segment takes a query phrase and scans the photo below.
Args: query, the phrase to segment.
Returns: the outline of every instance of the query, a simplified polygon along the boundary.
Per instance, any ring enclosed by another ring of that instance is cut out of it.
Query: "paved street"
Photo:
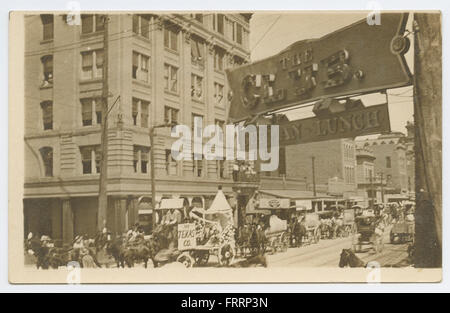
[[[279,253],[272,255],[268,255],[268,267],[337,267],[339,262],[341,250],[351,248],[352,237],[350,237],[331,240],[321,240],[319,243],[298,248],[290,248],[286,253]],[[399,244],[393,245],[389,243],[389,231],[386,230],[384,240],[385,245],[382,253],[374,254],[372,250],[355,254],[365,262],[374,261],[379,262],[381,266],[394,266],[404,260],[407,256],[407,244]]]

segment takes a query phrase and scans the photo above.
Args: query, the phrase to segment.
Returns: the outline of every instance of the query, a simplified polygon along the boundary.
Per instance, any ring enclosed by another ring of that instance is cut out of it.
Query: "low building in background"
[[[352,139],[340,139],[334,140],[317,142],[286,146],[285,151],[286,169],[290,169],[286,172],[286,178],[301,178],[305,180],[307,190],[313,191],[315,182],[315,191],[338,197],[345,198],[355,197],[357,193],[356,172],[356,163],[355,144]],[[313,178],[313,163],[314,165],[314,181]]]
[[[373,152],[374,160],[374,177],[379,177],[386,181],[384,190],[385,202],[388,199],[393,197],[389,195],[402,195],[406,197],[408,196],[408,179],[406,153],[406,146],[405,144],[406,138],[404,134],[400,132],[391,132],[391,133],[379,135],[377,138],[357,141],[356,143],[359,148],[368,148]]]

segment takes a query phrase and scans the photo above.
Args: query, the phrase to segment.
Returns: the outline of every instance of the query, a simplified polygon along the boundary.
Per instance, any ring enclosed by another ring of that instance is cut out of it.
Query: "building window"
[[[43,72],[43,76],[42,87],[52,86],[53,82],[53,56],[51,55],[46,55],[41,58]]]
[[[165,159],[166,165],[166,171],[167,175],[176,175],[177,173],[177,164],[173,157],[172,156],[171,151],[170,149],[166,149],[166,155]]]
[[[44,167],[44,175],[47,177],[52,177],[53,175],[53,149],[50,147],[44,147],[40,149],[40,152],[42,159]]]
[[[191,125],[191,129],[194,133],[195,130],[195,135],[198,137],[200,137],[202,136],[203,128],[203,116],[198,114],[192,114]],[[196,118],[198,120],[197,123],[197,128],[195,129],[195,122]]]
[[[223,65],[224,61],[224,53],[218,49],[215,49],[214,54],[214,69],[222,71],[224,67]]]
[[[173,29],[176,25],[166,25],[164,28],[164,46],[169,49],[176,51],[178,51],[178,31]]]
[[[240,66],[245,64],[246,63],[244,59],[238,56],[234,56],[234,65],[236,66]]]
[[[191,14],[191,17],[198,22],[202,23],[203,25],[203,14]]]
[[[178,124],[178,110],[170,107],[169,106],[165,106],[164,118],[164,122],[168,124]]]
[[[53,117],[52,102],[50,101],[45,101],[41,103],[42,114],[43,120],[43,129],[45,130],[49,130],[53,129]]]
[[[82,34],[86,34],[96,32],[103,31],[104,29],[104,22],[103,20],[105,16],[104,15],[82,14],[81,16],[82,30]]]
[[[149,154],[150,148],[148,147],[134,145],[134,156],[133,160],[134,172],[137,173],[148,173]]]
[[[150,17],[147,15],[140,15],[134,14],[133,17],[133,23],[132,28],[134,33],[142,36],[148,39],[149,39],[149,35]]]
[[[83,174],[87,174],[100,173],[100,167],[101,155],[100,146],[81,146],[80,149],[82,165],[82,172]]]
[[[101,101],[99,100],[97,101],[92,98],[85,98],[80,100],[82,108],[82,125],[85,126],[89,126],[94,125],[101,124],[102,120],[102,114]]]
[[[149,112],[149,106],[150,102],[136,98],[132,97],[132,113],[133,125],[137,126],[139,125],[142,127],[147,128],[148,126]]]
[[[202,177],[203,171],[203,162],[202,155],[197,155],[198,160],[195,159],[196,154],[193,154],[193,173],[194,177]]]
[[[225,122],[221,120],[216,119],[215,121],[215,125],[219,127],[222,131],[223,132],[219,134],[219,136],[220,142],[224,142],[223,140],[223,138],[224,140],[223,135],[225,131],[224,126],[225,128]]]
[[[214,100],[215,104],[219,105],[223,105],[224,101],[223,100],[224,96],[223,98],[224,87],[223,85],[218,83],[214,83]]]
[[[201,41],[197,39],[191,38],[191,57],[192,63],[201,65],[202,64],[204,63],[204,57],[203,59],[204,51],[204,45]]]
[[[217,17],[217,31],[223,35],[224,33],[224,24],[225,16],[222,14],[218,14]]]
[[[203,78],[197,75],[193,74],[191,76],[191,97],[195,99],[200,100],[203,98]]]
[[[133,79],[137,79],[143,81],[147,83],[148,82],[149,72],[149,57],[143,54],[133,51],[132,62],[132,77]]]
[[[165,90],[176,93],[178,92],[178,84],[177,75],[178,69],[175,67],[171,65],[165,64],[164,67],[164,72]]]
[[[243,29],[242,25],[238,24],[237,23],[236,32],[236,41],[238,44],[242,44],[243,42]]]
[[[391,157],[387,156],[386,159],[386,168],[391,168]]]
[[[54,38],[54,16],[51,14],[41,14],[41,19],[43,26],[43,40],[49,40]]]
[[[82,60],[81,68],[82,70],[82,79],[86,79],[101,78],[103,75],[103,63],[104,59],[103,50],[94,50],[92,51],[87,51],[81,52]]]

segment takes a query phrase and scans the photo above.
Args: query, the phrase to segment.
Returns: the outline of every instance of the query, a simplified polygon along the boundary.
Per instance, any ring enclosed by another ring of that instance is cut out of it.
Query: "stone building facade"
[[[150,197],[150,149],[155,149],[156,199],[167,197],[183,197],[189,205],[207,206],[221,184],[226,195],[232,194],[233,182],[231,178],[232,164],[226,161],[175,161],[170,154],[171,143],[176,139],[170,137],[170,129],[156,128],[154,147],[150,147],[149,131],[151,127],[166,122],[193,125],[194,116],[202,117],[204,125],[211,124],[225,126],[229,107],[228,90],[225,69],[249,62],[249,14],[181,14],[155,15],[149,14],[113,14],[108,16],[109,113],[108,118],[108,211],[107,226],[114,231],[122,232],[137,220],[139,197]],[[92,235],[96,232],[100,165],[101,102],[105,53],[103,44],[105,29],[102,16],[94,14],[82,15],[70,22],[64,14],[25,16],[25,179],[24,202],[25,231],[48,235],[68,243],[78,234]]]

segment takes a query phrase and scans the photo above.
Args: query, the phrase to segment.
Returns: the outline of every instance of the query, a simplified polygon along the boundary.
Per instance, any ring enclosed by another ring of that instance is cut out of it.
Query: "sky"
[[[294,42],[305,39],[319,38],[329,33],[362,19],[366,19],[367,13],[361,11],[357,12],[314,12],[306,13],[304,12],[272,13],[258,12],[253,15],[250,22],[250,40],[251,60],[256,61],[274,55],[287,47]],[[409,121],[413,121],[413,111],[412,86],[393,89],[388,90],[388,100],[391,125],[392,131],[399,131],[406,133],[405,124]],[[378,93],[367,95],[360,97],[365,105],[369,106],[386,102],[386,96]],[[294,110],[286,114],[289,119],[298,119],[313,116],[310,106],[309,108]],[[411,47],[405,56],[408,66],[413,74],[413,39],[410,35]],[[410,14],[406,29],[411,31],[412,27],[412,14]]]

